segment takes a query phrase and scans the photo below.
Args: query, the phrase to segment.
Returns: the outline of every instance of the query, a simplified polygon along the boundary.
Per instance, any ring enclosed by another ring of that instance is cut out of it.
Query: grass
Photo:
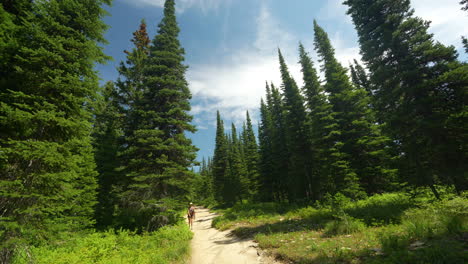
[[[468,263],[468,198],[448,196],[442,201],[434,201],[428,194],[409,195],[402,193],[387,193],[389,194],[376,195],[363,200],[352,202],[341,196],[337,196],[322,204],[300,208],[292,205],[268,203],[258,204],[238,204],[232,208],[220,211],[223,215],[213,221],[214,226],[221,229],[231,228],[238,237],[252,237],[258,242],[260,247],[268,253],[280,259],[295,263],[445,263]]]
[[[45,246],[24,248],[18,249],[13,264],[33,263],[76,264],[98,263],[101,264],[124,264],[137,263],[141,264],[152,263],[164,264],[185,263],[189,255],[189,245],[192,234],[185,223],[181,222],[177,225],[164,227],[154,232],[138,235],[132,232],[122,230],[118,232],[111,231],[103,232],[99,232],[83,235],[77,235],[66,241],[56,241]]]

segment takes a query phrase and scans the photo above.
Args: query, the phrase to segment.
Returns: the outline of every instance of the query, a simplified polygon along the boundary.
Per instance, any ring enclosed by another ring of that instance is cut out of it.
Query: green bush
[[[368,226],[377,226],[395,223],[400,223],[404,211],[412,207],[418,206],[410,198],[409,196],[403,193],[388,193],[384,194],[379,194],[369,197],[369,198],[352,203],[348,203],[344,208],[345,212],[355,218],[362,219]]]
[[[157,263],[163,264],[170,263],[182,263],[189,253],[189,244],[192,234],[185,224],[182,222],[174,226],[166,226],[154,232],[138,235],[133,232],[122,230],[118,232],[111,231],[94,233],[75,237],[67,241],[58,241],[51,245],[18,249],[13,264],[33,263],[76,264],[96,263],[103,264],[110,264],[119,263],[123,264],[138,263],[144,264]]]
[[[338,220],[334,220],[329,222],[325,225],[324,232],[325,236],[330,236],[348,234],[354,233],[362,231],[366,228],[366,226],[361,220],[357,219],[354,218],[347,215],[342,215]]]

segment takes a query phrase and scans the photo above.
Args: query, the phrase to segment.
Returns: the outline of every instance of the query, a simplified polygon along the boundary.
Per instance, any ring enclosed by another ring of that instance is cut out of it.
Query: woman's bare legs
[[[193,223],[193,218],[192,217],[188,217],[189,228],[192,229]]]

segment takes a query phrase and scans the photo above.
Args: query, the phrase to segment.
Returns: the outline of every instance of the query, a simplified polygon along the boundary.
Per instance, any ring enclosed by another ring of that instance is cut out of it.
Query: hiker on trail
[[[193,225],[193,221],[195,218],[195,208],[193,204],[194,203],[190,203],[187,213],[188,221],[188,223],[191,230]]]

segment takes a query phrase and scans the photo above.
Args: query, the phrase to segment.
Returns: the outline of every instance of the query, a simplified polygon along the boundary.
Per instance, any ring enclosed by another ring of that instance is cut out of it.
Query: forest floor
[[[259,249],[257,244],[250,239],[242,239],[234,236],[230,230],[221,231],[212,227],[212,219],[218,216],[205,208],[197,208],[196,213],[196,219],[194,222],[193,228],[194,236],[191,243],[192,253],[191,264],[268,264],[279,263],[264,255]]]

